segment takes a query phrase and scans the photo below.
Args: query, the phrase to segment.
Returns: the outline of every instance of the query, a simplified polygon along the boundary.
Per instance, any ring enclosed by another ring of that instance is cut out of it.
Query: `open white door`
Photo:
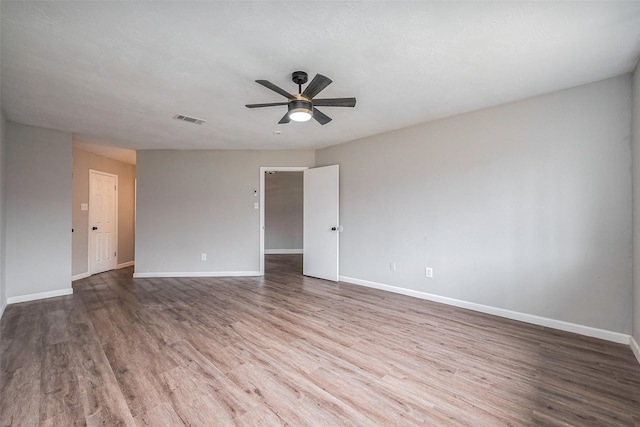
[[[334,281],[338,281],[339,271],[339,165],[334,165],[304,170],[304,218],[303,245],[304,249],[303,266],[303,274],[306,275]]]
[[[96,274],[116,268],[117,228],[117,176],[100,171],[90,170],[89,183],[90,187],[89,194],[89,262],[90,274]]]

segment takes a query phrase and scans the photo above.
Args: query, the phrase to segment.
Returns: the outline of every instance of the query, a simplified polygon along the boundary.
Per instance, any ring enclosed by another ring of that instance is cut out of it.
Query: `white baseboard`
[[[3,300],[0,305],[0,319],[1,319],[7,305],[7,301],[5,300]]]
[[[303,254],[303,249],[265,249],[265,253],[266,255],[271,254]]]
[[[419,298],[454,306],[498,316],[533,324],[601,339],[618,343],[629,345],[630,341],[630,336],[626,334],[604,330],[596,328],[538,316],[465,301],[423,292],[350,277],[340,276],[340,281],[346,282],[367,287],[374,288]]]
[[[78,280],[83,279],[90,276],[90,273],[88,272],[84,272],[86,273],[82,273],[72,276],[72,281],[74,281]]]
[[[257,276],[261,276],[260,271],[215,271],[211,272],[134,272],[133,277],[136,278],[164,278],[187,277],[234,277]]]
[[[91,274],[87,271],[88,272],[78,274],[73,276],[72,277],[72,281],[74,281],[82,279],[91,276]],[[117,264],[116,269],[120,269],[125,268],[130,266],[134,266],[134,261],[128,261],[130,262],[120,263],[122,264]]]
[[[12,304],[42,299],[55,297],[69,295],[73,294],[73,288],[65,288],[61,289],[52,291],[37,293],[15,296],[7,298],[7,304]]]
[[[639,363],[640,363],[640,346],[633,336],[631,336],[630,339],[630,347]]]
[[[134,266],[134,261],[128,261],[130,262],[126,262],[119,264],[117,264],[116,269],[120,269],[125,268],[130,266]]]

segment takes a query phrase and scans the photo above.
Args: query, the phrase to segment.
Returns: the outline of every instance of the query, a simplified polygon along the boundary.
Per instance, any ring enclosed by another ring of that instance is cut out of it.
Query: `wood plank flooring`
[[[74,282],[74,295],[8,306],[2,319],[0,333],[0,425],[27,426],[124,425],[157,426],[355,426],[440,426],[567,425],[640,426],[640,366],[628,347],[403,296],[342,283],[334,283],[302,276],[300,255],[268,255],[265,278],[196,278],[132,279],[132,269],[116,270]]]

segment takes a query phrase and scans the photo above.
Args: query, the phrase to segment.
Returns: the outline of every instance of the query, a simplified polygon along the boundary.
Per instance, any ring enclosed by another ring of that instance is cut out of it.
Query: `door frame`
[[[118,198],[119,186],[118,175],[94,169],[89,169],[89,187],[88,196],[89,205],[87,223],[87,236],[88,240],[87,263],[88,261],[87,270],[90,277],[93,273],[91,267],[91,255],[92,251],[91,242],[91,208],[91,190],[92,173],[115,177],[115,207],[114,230],[114,244],[116,254],[114,257],[114,269],[117,269],[119,253],[118,249],[118,213],[119,215]]]
[[[260,185],[259,194],[260,198],[259,202],[260,210],[260,219],[259,230],[260,240],[259,244],[260,254],[259,258],[260,262],[260,267],[259,274],[264,277],[265,259],[265,171],[292,172],[301,172],[310,168],[306,166],[289,166],[287,167],[260,167]]]

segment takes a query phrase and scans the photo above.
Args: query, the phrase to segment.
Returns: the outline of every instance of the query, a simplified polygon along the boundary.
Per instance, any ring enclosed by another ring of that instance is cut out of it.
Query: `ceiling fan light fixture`
[[[289,118],[294,121],[302,122],[310,120],[312,117],[313,113],[312,111],[313,107],[311,102],[303,100],[293,100],[288,105],[288,110]]]

